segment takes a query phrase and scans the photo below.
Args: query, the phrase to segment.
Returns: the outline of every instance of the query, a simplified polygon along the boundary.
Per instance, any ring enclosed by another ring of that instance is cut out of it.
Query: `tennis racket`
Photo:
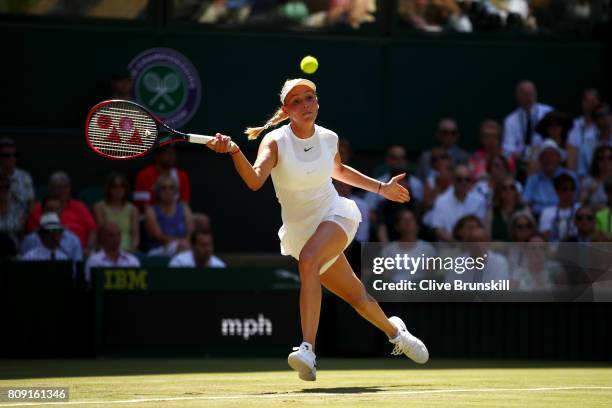
[[[180,132],[168,126],[147,109],[136,103],[124,100],[108,100],[95,105],[88,114],[85,126],[86,139],[90,147],[97,153],[105,157],[119,160],[136,158],[146,154],[156,147],[175,142],[187,142],[201,144],[206,144],[215,137]],[[232,141],[232,149],[237,147]]]

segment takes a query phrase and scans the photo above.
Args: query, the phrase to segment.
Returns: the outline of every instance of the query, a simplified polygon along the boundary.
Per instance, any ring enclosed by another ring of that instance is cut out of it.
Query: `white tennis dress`
[[[332,184],[331,178],[338,142],[338,135],[331,130],[315,125],[315,133],[310,138],[300,139],[294,134],[289,125],[285,125],[269,133],[278,146],[277,165],[272,169],[271,174],[276,194],[281,206],[283,224],[278,233],[280,239],[281,253],[298,259],[303,246],[323,221],[331,221],[340,225],[348,237],[346,247],[350,244],[354,237],[362,216],[354,201],[339,196]],[[320,273],[325,272],[336,260],[340,253],[321,268]]]

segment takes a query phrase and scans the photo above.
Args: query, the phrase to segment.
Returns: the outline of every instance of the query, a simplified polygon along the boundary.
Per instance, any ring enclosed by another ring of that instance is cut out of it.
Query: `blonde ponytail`
[[[264,126],[260,127],[249,127],[245,130],[245,134],[247,135],[249,140],[254,140],[264,131],[279,124],[280,123],[289,118],[289,116],[284,112],[282,108],[279,108],[272,117],[268,120]]]

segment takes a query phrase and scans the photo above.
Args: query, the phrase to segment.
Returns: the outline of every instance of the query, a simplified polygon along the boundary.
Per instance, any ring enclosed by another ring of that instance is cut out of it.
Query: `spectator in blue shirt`
[[[553,180],[561,174],[567,174],[576,180],[576,177],[574,173],[560,166],[564,153],[552,139],[547,139],[541,144],[541,148],[538,158],[541,170],[528,177],[524,193],[524,200],[531,208],[534,214],[539,217],[542,210],[548,206],[554,206],[558,204],[558,198],[554,187]]]
[[[68,258],[77,261],[83,261],[83,253],[79,238],[73,233],[67,229],[62,229],[59,246],[62,252],[66,254]],[[40,235],[38,231],[35,231],[25,236],[21,244],[20,251],[22,255],[33,249],[42,245]],[[56,197],[48,196],[41,201],[43,213],[54,213],[60,216],[62,205],[60,199]]]

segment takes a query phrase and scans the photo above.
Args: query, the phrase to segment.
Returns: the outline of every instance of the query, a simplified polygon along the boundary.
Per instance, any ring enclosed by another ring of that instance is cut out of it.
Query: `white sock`
[[[308,342],[303,341],[300,346],[300,347],[304,347],[308,350],[312,352],[313,350],[313,349],[312,345]]]
[[[400,328],[397,328],[397,332],[396,336],[392,337],[388,337],[390,338],[388,339],[392,341],[398,339],[399,336],[401,332]]]

